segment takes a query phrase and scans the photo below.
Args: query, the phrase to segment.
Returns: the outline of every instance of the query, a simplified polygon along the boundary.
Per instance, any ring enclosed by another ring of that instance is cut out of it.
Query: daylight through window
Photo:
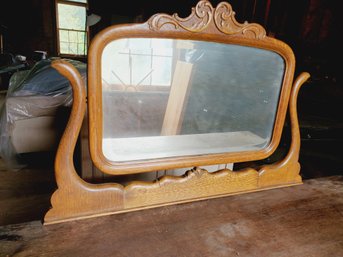
[[[61,0],[56,0],[57,22],[58,44],[58,50],[59,54],[66,55],[76,55],[85,56],[87,53],[87,39],[86,16],[87,0],[75,0],[71,1]]]

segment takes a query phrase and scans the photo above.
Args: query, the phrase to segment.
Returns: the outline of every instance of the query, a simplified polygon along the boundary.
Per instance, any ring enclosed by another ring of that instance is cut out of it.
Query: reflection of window
[[[113,42],[106,47],[103,53],[102,62],[102,77],[104,82],[108,85],[137,86],[170,86],[171,82],[171,78],[173,55],[172,40],[148,39],[122,39]]]
[[[83,56],[87,54],[87,41],[86,18],[86,14],[87,0],[56,0],[57,23],[58,43],[58,54],[79,55]]]

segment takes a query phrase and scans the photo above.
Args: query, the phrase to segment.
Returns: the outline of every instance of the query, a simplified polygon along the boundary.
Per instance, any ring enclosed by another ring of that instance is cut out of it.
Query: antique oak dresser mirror
[[[45,224],[131,211],[136,210],[274,188],[301,184],[299,157],[300,140],[296,106],[298,90],[309,77],[309,73],[303,73],[293,82],[295,63],[293,52],[285,43],[267,36],[265,30],[258,24],[238,23],[235,19],[233,10],[228,3],[222,2],[214,8],[209,1],[201,0],[186,19],[176,15],[156,14],[145,23],[112,26],[99,33],[92,42],[89,50],[87,87],[88,95],[86,100],[86,87],[75,68],[63,60],[56,60],[52,66],[69,79],[72,86],[74,98],[71,116],[57,151],[55,169],[58,188],[51,198],[52,207],[45,216]],[[73,154],[87,106],[89,118],[89,139],[91,160],[101,172],[115,176],[191,167],[183,176],[163,176],[153,181],[133,181],[127,184],[115,183],[90,184],[79,177],[73,165]],[[235,171],[226,168],[210,173],[202,166],[255,161],[269,157],[279,145],[288,107],[289,111],[292,137],[289,152],[283,160],[256,168],[250,167]]]

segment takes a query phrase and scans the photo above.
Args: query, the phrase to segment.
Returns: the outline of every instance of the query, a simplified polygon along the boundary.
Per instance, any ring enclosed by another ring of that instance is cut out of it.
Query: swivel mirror
[[[107,160],[117,162],[158,159],[162,158],[217,154],[246,151],[250,153],[266,148],[271,140],[285,66],[283,58],[275,52],[244,46],[189,40],[146,38],[131,38],[114,40],[106,46],[102,54],[101,69],[103,114],[102,151]]]
[[[309,77],[309,73],[301,73],[293,83],[295,61],[293,52],[285,43],[267,36],[265,30],[258,24],[240,23],[236,21],[230,4],[223,2],[214,8],[209,1],[201,0],[186,19],[176,15],[156,14],[144,23],[111,26],[100,32],[91,43],[88,59],[87,102],[85,87],[79,74],[73,66],[61,60],[54,62],[53,66],[71,81],[74,96],[72,112],[56,156],[55,169],[58,189],[52,196],[52,207],[45,216],[46,224],[155,207],[280,187],[301,184],[300,167],[298,161],[300,142],[296,105],[297,94],[301,86]],[[73,164],[73,154],[87,104],[89,115],[89,139],[91,160],[99,170],[112,176],[145,173],[160,170],[193,167],[182,176],[165,176],[149,182],[133,181],[127,185],[117,183],[89,184],[78,176]],[[284,159],[272,164],[235,171],[224,169],[211,173],[201,167],[208,165],[254,161],[269,157],[278,147],[288,106],[290,119],[292,140],[288,154]]]

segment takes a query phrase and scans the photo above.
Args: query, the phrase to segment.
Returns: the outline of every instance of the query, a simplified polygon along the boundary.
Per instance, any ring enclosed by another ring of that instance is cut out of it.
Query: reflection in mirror
[[[103,120],[103,134],[102,147],[104,156],[111,161],[145,160],[168,157],[186,156],[260,150],[266,147],[271,140],[285,66],[283,58],[274,52],[251,47],[200,41],[169,39],[137,38],[115,40],[108,44],[103,51],[101,67],[102,82]]]

